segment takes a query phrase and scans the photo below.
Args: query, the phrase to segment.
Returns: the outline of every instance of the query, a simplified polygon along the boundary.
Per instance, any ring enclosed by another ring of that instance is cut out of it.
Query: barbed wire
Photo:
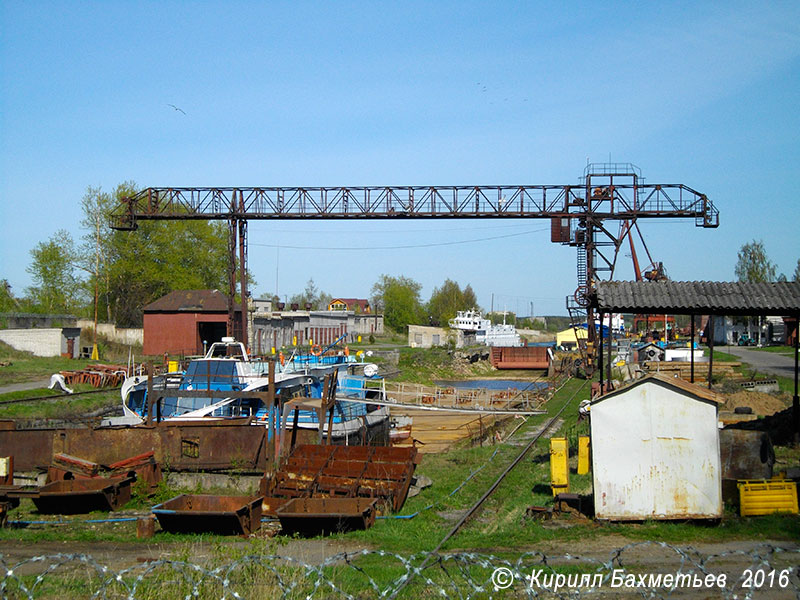
[[[659,600],[683,592],[704,592],[718,598],[794,597],[800,599],[800,547],[779,547],[762,543],[748,550],[731,550],[705,555],[691,547],[679,547],[662,542],[634,542],[611,551],[606,559],[572,554],[553,556],[540,552],[524,552],[516,560],[490,554],[467,552],[445,553],[432,556],[425,552],[407,556],[375,549],[333,555],[316,564],[281,555],[247,555],[217,567],[207,566],[190,561],[167,559],[154,560],[118,570],[112,569],[86,554],[61,554],[34,556],[9,565],[5,556],[0,555],[0,593],[3,598],[68,598],[72,591],[79,597],[130,600],[215,597],[223,600],[268,597],[289,599],[340,598],[351,600],[389,597],[401,590],[400,597],[490,598],[499,597],[548,598],[615,597],[632,594]]]

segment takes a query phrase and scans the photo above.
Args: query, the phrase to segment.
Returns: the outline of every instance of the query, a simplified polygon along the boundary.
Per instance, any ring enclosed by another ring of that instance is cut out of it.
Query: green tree
[[[793,277],[793,281],[798,282],[800,282],[800,259],[798,259],[796,267],[794,273]]]
[[[91,197],[89,204],[90,211],[85,211],[85,225],[87,239],[83,259],[85,263],[95,260],[96,245],[87,252],[88,241],[94,234],[97,221],[93,211],[100,211],[104,220],[101,229],[100,255],[105,262],[99,274],[105,311],[119,327],[137,327],[142,325],[142,307],[175,289],[217,289],[228,292],[228,225],[222,221],[173,220],[165,221],[139,221],[137,231],[119,231],[110,229],[110,215],[119,205],[122,198],[136,191],[135,183],[127,182],[119,185],[108,200],[104,197]]]
[[[735,267],[735,274],[739,282],[763,283],[775,281],[776,277],[776,266],[768,258],[762,241],[753,240],[752,242],[743,245],[739,251],[737,263]]]
[[[86,293],[97,305],[97,315],[104,315],[108,322],[113,322],[110,281],[110,259],[114,237],[114,233],[110,226],[112,213],[118,204],[112,196],[98,188],[88,187],[81,203],[83,217],[80,223],[83,230],[82,243],[78,249],[80,268],[88,274],[86,282]],[[135,190],[135,185],[129,181],[117,186],[115,197],[120,197]]]
[[[32,263],[25,270],[32,276],[33,284],[26,292],[33,305],[34,310],[50,313],[77,313],[85,306],[85,297],[82,293],[82,281],[75,271],[78,257],[72,236],[64,229],[57,231],[47,242],[39,242],[31,251]]]
[[[12,292],[12,287],[7,279],[0,279],[0,312],[15,312],[20,311],[20,302],[14,295]]]
[[[478,307],[476,295],[469,284],[462,290],[457,282],[447,279],[440,288],[435,288],[427,305],[427,310],[431,323],[446,326],[449,320],[456,316],[457,311],[469,310]]]
[[[290,304],[298,304],[302,310],[306,304],[311,304],[311,310],[324,310],[330,302],[331,296],[318,288],[314,282],[313,278],[308,280],[304,291],[300,294],[292,295],[289,300]]]
[[[404,276],[394,277],[382,274],[379,279],[372,287],[372,304],[377,312],[383,312],[385,325],[398,332],[406,331],[409,324],[418,324],[422,322],[424,312],[420,298],[421,284]]]

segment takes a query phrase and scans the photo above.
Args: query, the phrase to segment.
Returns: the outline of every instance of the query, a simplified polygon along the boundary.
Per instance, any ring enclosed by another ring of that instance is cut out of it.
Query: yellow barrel
[[[168,372],[171,373],[175,373],[179,371],[179,361],[175,360],[169,360],[168,363]]]
[[[569,455],[568,442],[566,438],[551,438],[550,443],[550,460],[551,482],[553,497],[560,493],[569,493],[569,481],[568,458]]]
[[[589,436],[578,436],[578,463],[577,472],[580,476],[588,473],[590,468],[589,464],[590,454],[590,440]]]

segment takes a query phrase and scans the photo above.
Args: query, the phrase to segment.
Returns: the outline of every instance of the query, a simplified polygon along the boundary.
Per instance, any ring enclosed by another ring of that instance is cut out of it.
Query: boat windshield
[[[195,360],[188,365],[184,379],[184,385],[190,383],[196,385],[200,385],[204,382],[209,382],[214,384],[231,385],[240,383],[236,367],[236,362],[231,360]]]

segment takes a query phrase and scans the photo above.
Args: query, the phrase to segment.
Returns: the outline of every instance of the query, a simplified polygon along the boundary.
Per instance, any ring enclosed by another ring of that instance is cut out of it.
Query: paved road
[[[760,372],[794,379],[794,360],[791,355],[782,355],[771,352],[761,351],[739,346],[715,346],[715,349],[737,356]]]
[[[24,390],[47,388],[49,385],[50,378],[48,378],[39,380],[17,383],[0,386],[0,393],[7,393]]]

